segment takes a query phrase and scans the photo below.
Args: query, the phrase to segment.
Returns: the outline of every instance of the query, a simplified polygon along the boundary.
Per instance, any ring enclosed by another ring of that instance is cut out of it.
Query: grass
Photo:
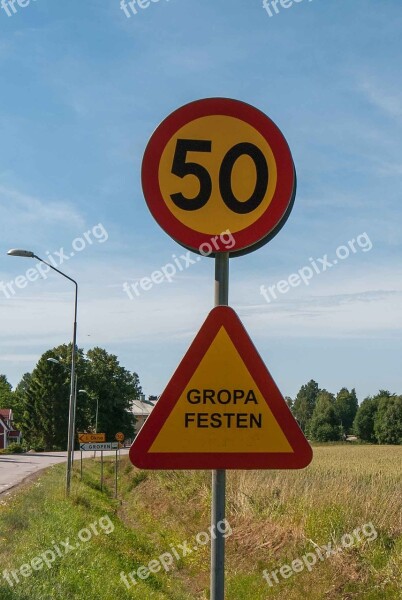
[[[308,599],[313,600],[400,599],[402,586],[402,447],[325,445],[315,447],[313,465],[302,471],[235,471],[227,473],[227,517],[233,532],[227,540],[226,579],[228,600]],[[105,600],[118,599],[165,600],[209,599],[209,545],[197,545],[197,549],[175,561],[170,572],[157,572],[127,589],[120,580],[120,572],[128,574],[174,548],[181,554],[180,546],[186,539],[193,550],[196,534],[208,531],[210,516],[210,473],[201,471],[165,471],[147,472],[134,469],[125,457],[121,463],[119,500],[113,499],[113,462],[105,467],[106,492],[99,492],[99,462],[85,461],[84,483],[74,474],[71,500],[63,498],[64,466],[60,465],[52,468],[29,486],[0,498],[0,558],[3,569],[16,569],[67,538],[77,542],[78,532],[108,514],[116,529],[108,535],[103,531],[53,563],[53,567],[36,571],[12,587],[0,577],[0,600],[46,600],[50,599]],[[270,587],[262,576],[263,569],[271,572],[314,550],[315,545],[338,544],[343,536],[371,522],[379,536],[374,540],[364,537],[350,548],[317,563],[309,573],[306,569]]]

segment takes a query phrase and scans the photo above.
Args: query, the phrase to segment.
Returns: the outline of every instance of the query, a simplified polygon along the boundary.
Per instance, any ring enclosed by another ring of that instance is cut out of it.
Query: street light
[[[71,485],[72,458],[72,453],[74,445],[74,423],[76,403],[76,378],[75,374],[76,358],[77,317],[78,283],[73,279],[36,255],[31,251],[19,249],[10,249],[7,253],[8,255],[29,258],[35,258],[70,281],[75,285],[74,318],[73,330],[72,349],[71,373],[68,430],[67,458],[66,481],[66,495],[69,496]]]
[[[54,358],[50,358],[52,357],[46,359],[48,360],[46,361],[51,362],[55,364],[60,364],[62,363],[58,360]]]

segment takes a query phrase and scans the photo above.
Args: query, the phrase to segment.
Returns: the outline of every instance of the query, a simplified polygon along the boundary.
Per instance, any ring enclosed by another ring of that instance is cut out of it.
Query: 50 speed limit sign
[[[232,244],[230,251],[231,256],[247,253],[266,243],[276,235],[288,217],[293,205],[296,187],[296,176],[292,157],[286,141],[278,127],[263,113],[252,106],[236,100],[221,98],[211,98],[190,103],[175,111],[162,122],[151,137],[144,155],[142,167],[142,182],[145,199],[152,214],[161,227],[180,244],[200,254],[204,243],[214,248],[214,252],[227,252],[227,237],[219,235],[225,232],[231,234]]]

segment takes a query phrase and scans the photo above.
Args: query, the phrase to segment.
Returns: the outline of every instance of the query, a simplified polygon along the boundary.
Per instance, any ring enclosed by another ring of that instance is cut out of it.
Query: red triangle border
[[[162,395],[131,446],[129,455],[132,463],[139,468],[148,469],[304,469],[311,461],[313,456],[312,449],[298,425],[278,388],[235,311],[228,306],[219,306],[212,309],[175,372]],[[149,453],[149,450],[166,420],[172,411],[205,354],[222,326],[231,338],[238,352],[294,451],[294,453],[215,453],[211,452],[199,453]]]

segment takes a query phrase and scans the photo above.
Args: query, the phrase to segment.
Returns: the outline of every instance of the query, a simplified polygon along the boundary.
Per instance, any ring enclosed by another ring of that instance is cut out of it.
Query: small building
[[[145,396],[141,396],[141,400],[134,400],[132,407],[132,411],[136,419],[135,428],[135,435],[137,435],[139,431],[152,411],[157,401],[151,400],[145,400]]]
[[[10,443],[21,443],[21,432],[14,427],[13,420],[13,416],[12,409],[0,409],[0,449],[6,449]]]

